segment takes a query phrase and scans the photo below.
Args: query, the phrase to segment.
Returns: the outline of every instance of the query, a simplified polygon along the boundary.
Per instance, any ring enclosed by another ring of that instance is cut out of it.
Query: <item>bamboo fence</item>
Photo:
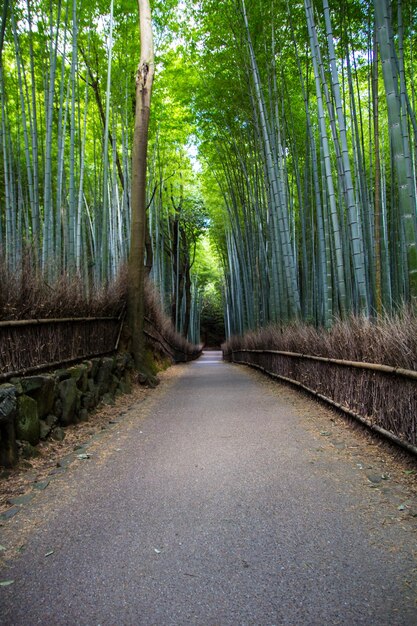
[[[144,332],[147,342],[151,344],[159,351],[167,355],[176,363],[189,361],[198,358],[201,354],[202,350],[200,348],[193,350],[182,349],[172,343],[159,331],[157,327],[150,318],[145,317],[145,323]]]
[[[226,360],[247,365],[256,368],[273,377],[298,386],[355,418],[370,428],[417,455],[417,434],[416,430],[417,414],[417,371],[372,363],[349,361],[282,351],[238,349],[223,355]]]
[[[116,350],[119,342],[123,317],[84,317],[80,318],[68,318],[0,321],[0,380],[4,380],[14,375],[21,375],[55,367],[84,359],[112,353]]]

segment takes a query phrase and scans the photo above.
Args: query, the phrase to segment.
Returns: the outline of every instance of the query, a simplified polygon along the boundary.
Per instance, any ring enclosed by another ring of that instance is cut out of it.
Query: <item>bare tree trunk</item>
[[[128,319],[132,336],[132,351],[137,368],[143,366],[144,340],[143,328],[144,318],[144,263],[146,220],[146,176],[148,135],[151,95],[154,72],[154,57],[151,14],[149,0],[138,0],[140,21],[141,53],[136,79],[136,100],[135,125],[132,152],[131,211],[131,238],[129,262],[129,278]]]

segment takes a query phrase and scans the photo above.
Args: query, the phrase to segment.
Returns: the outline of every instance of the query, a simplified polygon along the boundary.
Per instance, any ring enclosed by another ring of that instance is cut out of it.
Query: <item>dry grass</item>
[[[123,268],[115,280],[101,288],[92,288],[87,295],[80,277],[62,274],[53,284],[48,284],[43,277],[35,272],[29,256],[25,256],[22,271],[11,274],[4,265],[0,265],[0,320],[31,319],[77,317],[117,316],[123,307],[126,300],[127,288],[127,271]]]
[[[153,325],[169,344],[178,351],[192,356],[200,352],[200,347],[192,344],[183,336],[176,332],[171,319],[163,312],[161,308],[159,296],[155,288],[149,280],[145,284],[145,305],[146,315],[151,321]]]
[[[36,273],[29,254],[24,258],[22,270],[13,274],[6,270],[5,266],[0,264],[0,320],[96,317],[117,317],[125,307],[127,302],[128,285],[127,266],[122,266],[116,279],[100,288],[93,288],[87,293],[80,278],[63,274],[52,284],[48,284],[43,277]],[[145,307],[146,315],[160,334],[178,351],[193,355],[199,351],[198,346],[192,346],[186,339],[176,332],[170,319],[162,312],[158,295],[149,280],[145,285]],[[22,336],[22,346],[25,351],[27,340]],[[68,358],[72,358],[74,350],[69,352]],[[15,352],[17,344],[13,344]]]
[[[224,353],[237,348],[281,350],[339,359],[384,364],[413,370],[417,369],[417,313],[410,309],[405,309],[395,316],[382,318],[377,321],[371,321],[365,318],[353,316],[344,321],[337,321],[329,330],[299,323],[286,326],[272,325],[248,333],[243,337],[233,337],[222,346]]]

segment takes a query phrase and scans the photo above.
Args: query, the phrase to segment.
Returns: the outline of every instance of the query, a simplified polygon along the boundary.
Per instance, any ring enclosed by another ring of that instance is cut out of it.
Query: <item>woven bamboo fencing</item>
[[[296,385],[349,414],[376,431],[417,454],[417,434],[416,430],[417,414],[417,371],[409,370],[371,363],[348,361],[281,351],[240,349],[223,355],[226,360],[254,367],[274,377]]]
[[[122,319],[117,317],[87,317],[83,318],[74,318],[0,321],[0,381],[9,378],[13,375],[17,375],[35,372],[43,369],[52,368],[80,360],[112,353],[116,350],[120,335]]]
[[[160,331],[150,318],[146,317],[145,318],[144,332],[147,343],[150,344],[159,351],[169,356],[173,362],[177,363],[190,361],[198,358],[201,354],[202,350],[196,346],[190,347],[190,349],[183,349],[169,341]]]

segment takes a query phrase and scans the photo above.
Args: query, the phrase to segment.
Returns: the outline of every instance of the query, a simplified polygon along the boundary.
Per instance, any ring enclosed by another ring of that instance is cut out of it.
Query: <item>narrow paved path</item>
[[[370,489],[361,464],[343,452],[347,442],[331,447],[325,434],[314,427],[314,414],[325,410],[308,400],[292,403],[284,388],[263,380],[258,373],[221,362],[220,353],[206,353],[200,361],[182,367],[182,373],[143,404],[134,407],[102,442],[91,449],[91,459],[77,463],[11,521],[27,548],[0,573],[0,579],[13,579],[15,584],[0,589],[0,623],[6,625],[80,625],[85,626],[164,625],[305,625],[350,624],[384,625],[417,624],[417,613],[412,588],[416,522],[402,520],[393,495],[383,497],[380,488]]]

